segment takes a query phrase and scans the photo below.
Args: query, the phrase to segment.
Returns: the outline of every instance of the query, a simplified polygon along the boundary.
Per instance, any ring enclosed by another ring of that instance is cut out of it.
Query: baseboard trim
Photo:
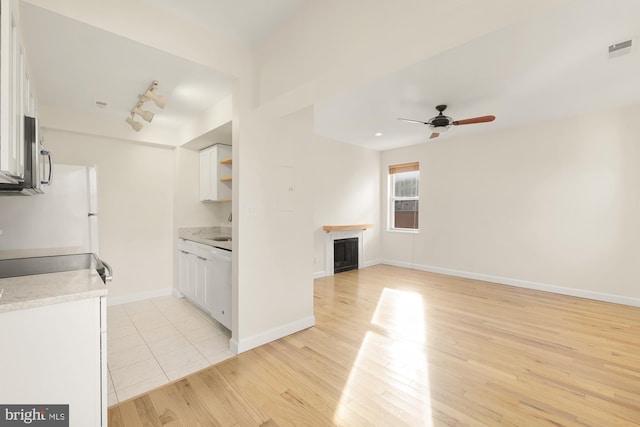
[[[384,261],[379,259],[377,260],[365,261],[364,264],[365,269],[367,267],[375,266],[376,265],[384,263],[382,262]]]
[[[362,268],[370,267],[376,265],[383,263],[383,261],[381,260],[372,260],[370,261],[364,261],[363,264]],[[327,275],[326,271],[319,271],[313,273],[313,280],[325,277],[327,277]]]
[[[593,291],[566,287],[523,280],[490,275],[439,267],[415,264],[391,260],[383,260],[383,264],[424,271],[478,280],[542,291],[612,303],[640,307],[640,298],[636,298]]]
[[[311,316],[268,330],[264,332],[241,340],[231,339],[230,344],[230,349],[234,354],[238,354],[294,333],[306,329],[315,325],[315,316]]]
[[[320,271],[318,272],[314,272],[313,274],[313,278],[314,280],[320,278],[326,277],[327,276],[326,271]]]
[[[113,306],[146,300],[149,299],[173,295],[173,287],[161,289],[122,296],[116,297],[107,296],[107,306]]]

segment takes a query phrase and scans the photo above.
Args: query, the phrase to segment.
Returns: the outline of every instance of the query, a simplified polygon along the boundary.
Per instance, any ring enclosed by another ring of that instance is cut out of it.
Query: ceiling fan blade
[[[430,137],[429,139],[432,139],[438,137],[440,134],[436,132],[433,132]]]
[[[408,119],[400,118],[398,118],[398,120],[415,123],[425,124],[425,125],[429,123],[427,122],[421,121]]]
[[[495,116],[491,115],[487,115],[489,116],[484,116],[473,118],[462,120],[454,121],[450,124],[455,125],[462,125],[478,123],[490,122],[495,120]]]

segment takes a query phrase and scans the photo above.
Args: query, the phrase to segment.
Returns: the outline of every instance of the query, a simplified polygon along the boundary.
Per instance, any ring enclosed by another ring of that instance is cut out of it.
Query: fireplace
[[[334,240],[334,274],[345,272],[351,270],[358,269],[358,238],[348,238],[342,239]]]
[[[363,268],[364,264],[364,230],[374,226],[371,224],[361,224],[357,225],[322,226],[325,232],[325,268],[324,275],[330,276],[340,272],[355,269]],[[348,256],[345,251],[349,252]]]

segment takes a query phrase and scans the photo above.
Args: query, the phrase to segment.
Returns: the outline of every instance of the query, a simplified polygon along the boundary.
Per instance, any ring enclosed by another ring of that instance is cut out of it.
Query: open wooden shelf
[[[232,164],[232,158],[227,158],[222,160],[221,159],[220,164],[222,164],[228,165]]]
[[[232,181],[232,177],[224,177],[226,178],[221,178],[220,181],[223,182],[228,182]]]

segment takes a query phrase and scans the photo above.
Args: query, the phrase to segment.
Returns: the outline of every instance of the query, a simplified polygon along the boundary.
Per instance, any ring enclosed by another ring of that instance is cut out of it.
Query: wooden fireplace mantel
[[[337,231],[360,230],[365,230],[369,228],[373,228],[373,224],[359,224],[355,225],[327,225],[323,226],[323,230],[328,233],[332,231]]]

